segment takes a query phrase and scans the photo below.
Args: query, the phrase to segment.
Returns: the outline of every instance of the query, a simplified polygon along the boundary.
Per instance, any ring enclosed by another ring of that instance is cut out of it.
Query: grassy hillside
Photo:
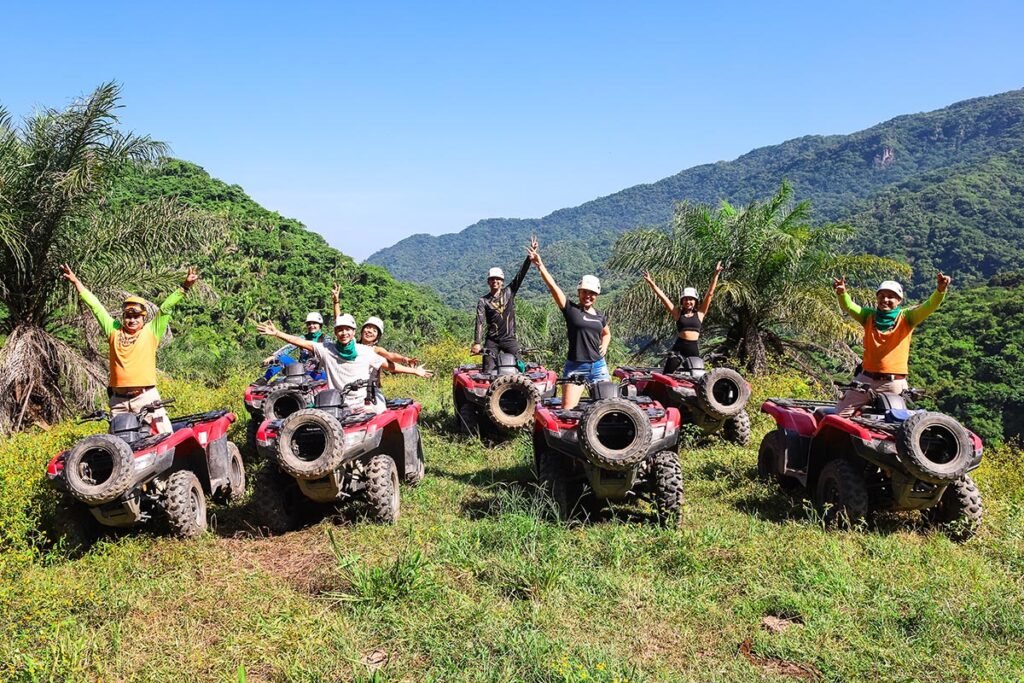
[[[39,479],[48,456],[85,432],[72,424],[18,436],[0,445],[0,679],[12,681],[513,681],[548,682],[854,680],[919,681],[1017,680],[1024,667],[1020,639],[1024,632],[1024,460],[1017,449],[989,453],[978,475],[989,517],[980,535],[963,546],[917,528],[910,517],[883,517],[876,526],[848,532],[823,531],[813,511],[754,479],[755,451],[713,443],[682,451],[688,497],[682,529],[662,530],[646,522],[646,508],[628,507],[595,523],[569,526],[553,521],[550,503],[534,496],[526,438],[489,450],[446,431],[451,409],[448,380],[443,376],[430,382],[389,382],[388,395],[415,394],[423,401],[428,478],[416,489],[403,488],[403,517],[392,529],[344,518],[278,537],[264,537],[252,527],[249,504],[216,510],[215,531],[192,543],[135,533],[111,537],[80,558],[68,558],[34,530],[46,524],[53,495]],[[162,391],[178,397],[183,410],[239,402],[245,378],[235,378],[216,391],[168,380]],[[756,395],[809,393],[798,379],[778,377],[757,384]],[[426,359],[440,367],[460,361],[453,347],[433,347]],[[758,415],[757,438],[769,427]]]
[[[229,185],[212,177],[195,164],[171,159],[154,168],[139,170],[124,177],[109,199],[113,206],[136,203],[160,197],[176,197],[194,208],[227,216],[232,224],[232,243],[199,264],[204,282],[211,287],[217,300],[211,302],[190,296],[176,310],[172,325],[177,337],[174,344],[165,348],[161,367],[181,373],[197,365],[207,373],[211,364],[226,363],[243,356],[257,360],[262,356],[254,349],[267,345],[254,333],[253,320],[273,319],[289,331],[300,332],[307,311],[318,310],[329,320],[331,313],[331,283],[341,283],[342,309],[362,320],[374,314],[387,323],[383,344],[398,349],[411,349],[417,344],[455,330],[468,329],[467,317],[443,305],[433,291],[416,285],[396,282],[383,268],[359,264],[326,243],[322,237],[295,220],[284,217],[257,204],[237,185]]]
[[[791,181],[798,199],[810,199],[819,220],[843,220],[864,208],[862,202],[881,191],[903,183],[941,183],[957,170],[1019,149],[1024,141],[1024,89],[999,95],[969,100],[932,112],[902,116],[850,135],[809,136],[753,151],[734,160],[698,166],[652,184],[641,185],[538,219],[487,219],[454,234],[437,236],[415,235],[371,256],[368,262],[384,266],[399,279],[431,285],[450,304],[469,307],[489,265],[507,266],[517,261],[532,232],[538,234],[552,256],[547,260],[569,280],[599,269],[609,254],[614,235],[637,226],[663,224],[670,216],[674,202],[685,200],[715,203],[725,199],[737,205],[774,193],[783,178]],[[1000,239],[976,241],[973,258],[956,260],[949,269],[956,274],[977,269],[985,278],[993,273],[987,260],[990,253],[1007,254]],[[988,223],[985,214],[971,214],[970,228],[988,236]],[[865,232],[865,241],[879,241],[889,232],[889,224],[877,235]],[[1000,215],[1019,210],[1019,183],[1011,208]],[[877,245],[879,255],[889,255],[889,245]],[[541,292],[541,284],[530,281],[531,291]],[[880,229],[877,225],[864,221],[865,228]],[[1013,224],[1020,235],[1020,222]]]

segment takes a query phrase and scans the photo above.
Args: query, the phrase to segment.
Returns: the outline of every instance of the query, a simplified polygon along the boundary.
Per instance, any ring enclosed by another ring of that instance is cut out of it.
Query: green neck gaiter
[[[337,344],[338,354],[343,361],[351,361],[355,360],[357,356],[356,344],[354,339],[343,345]]]
[[[885,311],[875,310],[874,315],[875,327],[881,332],[889,332],[895,325],[902,308],[898,306],[890,311]]]

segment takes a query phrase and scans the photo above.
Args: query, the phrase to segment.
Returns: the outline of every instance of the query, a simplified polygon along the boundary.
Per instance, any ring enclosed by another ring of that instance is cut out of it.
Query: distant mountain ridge
[[[725,200],[738,205],[772,194],[784,178],[792,183],[798,199],[811,199],[816,219],[824,221],[848,220],[865,211],[869,200],[882,191],[931,173],[935,180],[1021,148],[1024,143],[1024,89],[963,101],[936,111],[901,116],[849,135],[807,136],[754,150],[731,161],[697,166],[656,182],[637,186],[535,219],[485,219],[457,233],[435,236],[416,234],[370,256],[367,262],[383,266],[398,279],[430,285],[449,303],[467,309],[481,290],[485,270],[492,265],[511,266],[522,258],[523,246],[533,232],[541,238],[547,260],[556,274],[567,282],[586,272],[599,271],[617,234],[641,225],[662,225],[671,215],[674,202],[687,200],[714,203]],[[865,237],[864,243],[881,247],[883,242]],[[528,287],[539,293],[539,283],[529,282]],[[865,220],[865,229],[878,227]]]

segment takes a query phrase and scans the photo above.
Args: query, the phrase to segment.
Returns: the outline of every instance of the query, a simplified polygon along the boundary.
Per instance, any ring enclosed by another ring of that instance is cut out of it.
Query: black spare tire
[[[284,419],[278,439],[278,464],[283,471],[296,478],[310,480],[322,478],[338,467],[344,454],[344,432],[340,421],[331,414],[316,409],[303,409]]]
[[[708,415],[716,419],[725,419],[733,416],[743,410],[750,396],[750,387],[739,373],[729,368],[714,368],[700,379],[697,389],[697,399],[701,410]]]
[[[485,402],[485,408],[488,418],[497,426],[506,430],[515,430],[529,425],[533,419],[535,406],[538,399],[538,393],[529,377],[520,374],[500,376],[490,385]]]
[[[100,434],[85,438],[73,447],[65,457],[63,474],[70,493],[77,499],[89,505],[97,505],[115,500],[129,490],[134,483],[133,450],[128,444],[115,436],[107,434]]]
[[[652,441],[652,428],[647,414],[631,401],[621,398],[599,400],[585,410],[578,426],[578,439],[583,456],[595,466],[608,470],[621,471],[634,467],[646,457]]]
[[[966,429],[952,417],[936,412],[921,412],[910,416],[898,429],[896,435],[897,451],[902,461],[913,476],[930,483],[939,484],[953,482],[966,472],[973,459],[973,445]]]
[[[286,383],[276,387],[269,392],[264,400],[262,407],[265,419],[283,419],[295,413],[308,407],[311,397],[307,392]]]

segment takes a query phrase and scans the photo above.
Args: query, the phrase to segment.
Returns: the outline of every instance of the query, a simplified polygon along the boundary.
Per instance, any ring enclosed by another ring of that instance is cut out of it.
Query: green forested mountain
[[[980,284],[994,273],[1016,268],[1024,261],[1024,154],[1016,150],[975,163],[923,174],[885,190],[866,202],[864,207],[843,219],[857,228],[857,237],[853,245],[855,249],[907,261],[914,269],[913,292],[922,296],[934,287],[934,271],[939,270],[955,274],[958,287]]]
[[[191,363],[209,364],[247,350],[254,362],[261,357],[255,349],[268,343],[259,340],[252,322],[265,319],[275,320],[285,329],[300,333],[306,312],[319,309],[327,321],[331,314],[331,283],[341,283],[342,309],[360,319],[377,314],[387,325],[383,342],[387,347],[410,348],[423,339],[437,337],[442,331],[463,325],[466,317],[442,304],[434,292],[412,284],[396,282],[382,267],[360,264],[328,245],[320,235],[305,228],[301,223],[267,210],[248,197],[240,187],[216,180],[195,164],[171,159],[153,168],[136,170],[125,176],[110,197],[111,204],[136,203],[159,197],[176,197],[190,206],[227,216],[232,225],[230,242],[199,264],[203,281],[212,289],[212,297],[190,296],[176,309],[172,326],[178,338],[164,350],[166,370],[186,370]]]
[[[811,199],[817,220],[855,220],[863,226],[862,244],[888,256],[890,244],[882,238],[892,226],[884,221],[887,199],[875,195],[900,185],[904,190],[926,194],[926,186],[950,179],[943,192],[949,194],[981,173],[1002,171],[997,156],[1011,169],[1019,167],[1012,153],[1024,144],[1024,89],[993,96],[968,100],[937,111],[903,116],[851,135],[809,136],[753,151],[732,161],[698,166],[652,184],[641,185],[538,219],[487,219],[458,233],[439,236],[415,235],[371,256],[368,262],[384,266],[399,279],[428,284],[450,303],[468,308],[483,285],[483,275],[491,264],[509,267],[521,259],[522,249],[532,232],[540,235],[551,270],[569,281],[583,273],[597,271],[608,256],[615,234],[643,225],[662,225],[669,219],[675,202],[685,200],[716,203],[724,199],[738,206],[773,192],[781,179],[789,179],[798,199]],[[952,274],[992,275],[1000,254],[1008,254],[1002,239],[975,243],[976,250],[968,261],[945,261]],[[971,221],[969,231],[988,236],[987,221],[993,206],[960,214]],[[1002,232],[1013,229],[1013,208],[996,206]],[[1019,197],[1020,185],[1009,180],[997,203]],[[944,211],[943,202],[928,202],[923,194],[919,205],[922,211]],[[918,241],[916,249],[902,246],[904,255],[920,259],[924,250]],[[918,235],[920,226],[940,226],[920,217],[912,231]],[[539,293],[541,285],[531,278],[527,285]]]
[[[926,387],[932,395],[928,400],[942,410],[956,416],[987,440],[1019,438],[1024,434],[1024,387],[1019,379],[1024,375],[1024,270],[994,277],[986,286],[954,291],[937,311],[924,323],[916,334],[911,359],[911,378],[915,385]]]

